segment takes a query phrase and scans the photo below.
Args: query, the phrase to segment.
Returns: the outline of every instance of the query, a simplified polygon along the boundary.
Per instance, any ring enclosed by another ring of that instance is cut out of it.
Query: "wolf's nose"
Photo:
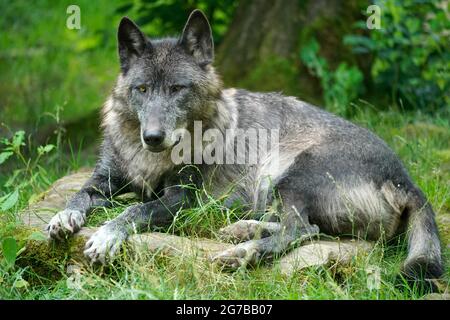
[[[165,137],[165,133],[163,131],[159,130],[145,130],[143,133],[143,139],[144,141],[147,145],[155,147],[160,145],[163,141]]]

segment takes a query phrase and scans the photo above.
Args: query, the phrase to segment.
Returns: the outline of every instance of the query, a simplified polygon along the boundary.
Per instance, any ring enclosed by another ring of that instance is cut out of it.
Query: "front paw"
[[[46,228],[47,235],[51,239],[62,240],[66,238],[66,237],[75,233],[81,229],[85,222],[85,215],[81,212],[77,210],[66,209],[53,216]]]
[[[109,261],[112,261],[121,244],[125,241],[127,237],[126,232],[113,228],[110,224],[106,224],[98,229],[98,231],[93,234],[86,244],[84,254],[85,256],[91,264],[100,263],[104,265]]]
[[[212,258],[213,262],[226,269],[236,269],[247,266],[249,264],[253,264],[257,262],[260,258],[260,254],[258,251],[258,241],[252,240],[237,245],[231,248],[224,251]]]

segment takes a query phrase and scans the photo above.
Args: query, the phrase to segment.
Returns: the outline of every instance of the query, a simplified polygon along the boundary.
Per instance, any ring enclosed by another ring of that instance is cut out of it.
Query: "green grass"
[[[53,112],[55,105],[64,106],[62,117],[66,119],[76,119],[99,107],[103,102],[103,94],[110,86],[118,71],[118,67],[112,67],[110,60],[116,57],[115,28],[120,18],[114,12],[116,5],[111,5],[109,1],[83,1],[77,2],[81,9],[81,30],[71,30],[66,27],[66,8],[72,3],[68,1],[41,1],[31,4],[25,1],[10,2],[0,1],[0,7],[3,17],[0,23],[0,28],[9,32],[2,32],[0,39],[0,90],[2,114],[2,121],[14,127],[39,128],[53,121],[47,116],[47,112]],[[20,12],[20,20],[16,17]]]
[[[418,299],[422,296],[416,289],[399,289],[393,285],[406,252],[403,243],[388,246],[380,241],[368,255],[359,257],[348,267],[312,268],[289,277],[283,276],[267,263],[254,268],[233,273],[219,272],[205,260],[186,257],[165,257],[157,254],[123,255],[115,265],[103,270],[80,266],[81,270],[77,276],[66,274],[65,269],[68,261],[62,259],[57,267],[58,278],[46,278],[34,273],[30,267],[20,264],[20,254],[16,266],[11,268],[0,267],[0,297],[6,299],[243,299]],[[450,206],[450,142],[449,120],[439,115],[432,117],[416,113],[403,114],[397,111],[375,112],[372,107],[361,104],[360,110],[352,120],[378,133],[400,156],[413,178],[426,194],[439,218],[449,216]],[[82,165],[76,155],[59,154],[57,149],[42,158],[34,170],[40,173],[35,176],[31,173],[24,173],[23,180],[34,176],[35,182],[23,185],[17,204],[3,215],[0,227],[0,235],[5,235],[18,224],[18,213],[25,207],[32,196],[45,190],[51,182]],[[215,237],[218,229],[236,219],[244,213],[236,209],[231,210],[222,206],[221,202],[211,198],[197,208],[182,211],[168,232],[194,237]],[[127,198],[117,199],[113,209],[98,208],[88,221],[88,225],[97,226],[106,220],[113,218],[134,200]],[[367,269],[379,268],[381,276],[381,286],[379,290],[369,290],[367,283],[368,279]],[[448,245],[450,236],[448,226],[440,225],[443,241],[444,255],[448,261],[449,253]],[[13,186],[2,191],[0,195],[12,191]],[[45,168],[45,172],[40,172],[37,167]],[[446,280],[450,274],[447,267]],[[28,284],[23,285],[24,278]]]

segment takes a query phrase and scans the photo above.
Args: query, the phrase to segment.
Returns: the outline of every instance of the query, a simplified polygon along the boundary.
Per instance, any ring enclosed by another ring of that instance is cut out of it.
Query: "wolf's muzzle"
[[[156,147],[160,146],[163,142],[165,138],[165,134],[163,131],[159,130],[145,130],[143,133],[143,139],[146,144],[151,147]]]

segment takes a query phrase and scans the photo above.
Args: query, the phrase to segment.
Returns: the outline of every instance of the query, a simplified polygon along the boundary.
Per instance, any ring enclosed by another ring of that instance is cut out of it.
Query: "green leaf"
[[[47,153],[54,149],[55,147],[55,145],[49,144],[44,147],[44,151]]]
[[[19,193],[17,188],[16,190],[4,197],[0,199],[0,211],[6,211],[13,207],[18,201]]]
[[[14,266],[17,257],[18,247],[17,243],[15,239],[11,237],[8,237],[3,239],[2,244],[2,250],[3,256],[6,262],[10,267]]]
[[[370,38],[365,36],[353,35],[345,35],[343,39],[343,43],[348,46],[360,48],[360,50],[365,49],[364,53],[365,52],[369,52],[375,49],[377,44]]]
[[[12,147],[13,145],[14,150],[19,150],[21,145],[22,146],[26,144],[24,143],[25,137],[25,132],[21,130],[22,131],[17,131],[14,135],[12,142]]]
[[[51,144],[49,144],[45,146],[39,146],[38,149],[38,153],[41,155],[48,153],[55,148],[55,146]]]
[[[0,164],[4,163],[9,157],[13,155],[13,152],[3,152],[1,153],[0,154]]]

